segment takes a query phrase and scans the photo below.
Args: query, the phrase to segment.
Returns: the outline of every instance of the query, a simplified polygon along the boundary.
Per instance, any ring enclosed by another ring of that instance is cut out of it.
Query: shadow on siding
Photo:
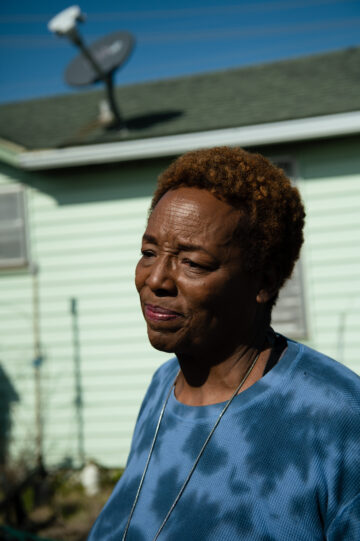
[[[0,366],[0,466],[5,465],[7,458],[8,447],[10,439],[11,429],[11,403],[19,401],[19,396],[1,365]]]

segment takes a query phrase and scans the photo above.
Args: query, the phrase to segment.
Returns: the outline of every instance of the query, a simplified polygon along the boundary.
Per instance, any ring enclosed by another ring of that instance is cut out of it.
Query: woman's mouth
[[[145,304],[145,315],[146,319],[149,319],[155,321],[168,321],[173,320],[177,318],[182,314],[159,306],[155,306],[150,304]]]

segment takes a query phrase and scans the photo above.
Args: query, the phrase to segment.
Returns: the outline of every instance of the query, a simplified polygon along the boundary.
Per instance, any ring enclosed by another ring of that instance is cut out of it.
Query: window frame
[[[21,224],[19,228],[22,237],[23,257],[5,259],[0,257],[0,273],[11,271],[26,270],[31,267],[30,244],[30,237],[26,188],[21,184],[11,185],[13,184],[5,184],[0,186],[0,196],[13,193],[16,194],[18,203],[20,206],[20,216]],[[0,221],[0,231],[1,231],[6,229],[1,227],[1,219]]]
[[[279,299],[281,303],[281,292],[293,278],[295,271],[296,273],[300,291],[299,298],[299,312],[300,328],[298,332],[291,333],[291,338],[298,339],[307,339],[309,331],[306,304],[304,273],[302,256],[300,252],[300,256],[296,263],[292,276],[286,281],[285,286],[280,290]],[[285,173],[291,181],[294,186],[298,188],[298,183],[299,175],[298,164],[295,158],[286,154],[284,155],[274,155],[268,156],[268,159],[278,167],[283,168],[281,164],[289,164],[289,171],[284,169]],[[279,300],[272,311],[276,314]],[[282,331],[280,327],[278,331]],[[277,325],[275,322],[275,328]]]

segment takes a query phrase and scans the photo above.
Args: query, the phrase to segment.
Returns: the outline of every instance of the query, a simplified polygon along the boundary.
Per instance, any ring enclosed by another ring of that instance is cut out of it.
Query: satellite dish
[[[110,74],[126,62],[133,48],[134,44],[134,40],[131,34],[127,32],[115,32],[100,39],[94,42],[88,47],[88,51],[96,62],[101,71],[96,70],[94,66],[84,54],[78,55],[68,66],[65,72],[65,80],[69,85],[76,86],[88,85],[97,82]]]
[[[110,34],[96,41],[89,46],[86,46],[76,27],[77,21],[84,21],[85,17],[78,6],[73,6],[64,10],[50,20],[48,24],[49,30],[62,37],[65,36],[76,46],[81,50],[81,54],[76,57],[68,66],[65,72],[65,79],[68,84],[74,86],[80,86],[92,84],[99,81],[103,81],[106,85],[108,105],[113,115],[114,120],[113,127],[121,128],[126,132],[126,127],[115,100],[113,78],[114,73],[127,59],[132,51],[135,41],[131,34],[123,31]]]

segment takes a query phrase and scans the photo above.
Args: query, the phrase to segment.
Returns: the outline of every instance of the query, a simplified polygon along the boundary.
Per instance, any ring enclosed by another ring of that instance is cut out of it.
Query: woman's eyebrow
[[[152,235],[145,233],[144,234],[141,240],[157,245],[158,243],[155,237]]]
[[[190,243],[179,243],[176,248],[180,251],[190,252],[193,251],[201,251],[206,253],[209,255],[213,255],[201,245],[194,244]],[[158,242],[155,236],[152,235],[147,233],[144,233],[143,238],[142,236],[143,241],[148,242],[155,245],[158,245]]]
[[[189,252],[201,251],[213,258],[215,256],[214,255],[201,245],[194,244],[190,243],[184,243],[182,242],[177,244],[177,249],[178,251]],[[146,233],[143,234],[142,240],[143,242],[147,242],[156,246],[158,246],[158,241],[156,237],[150,234]]]
[[[190,244],[187,244],[179,243],[177,246],[180,251],[190,252],[191,251],[202,251],[209,254],[209,253],[203,246],[189,243]]]

